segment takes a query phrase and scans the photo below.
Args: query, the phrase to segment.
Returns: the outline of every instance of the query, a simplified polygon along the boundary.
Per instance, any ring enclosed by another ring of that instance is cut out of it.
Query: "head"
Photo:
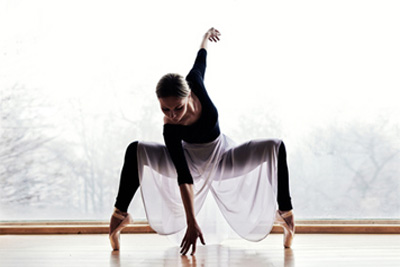
[[[168,117],[174,121],[179,122],[183,117],[186,113],[189,100],[191,96],[191,91],[184,77],[178,74],[171,73],[163,76],[158,83],[156,89],[156,93],[163,113]]]

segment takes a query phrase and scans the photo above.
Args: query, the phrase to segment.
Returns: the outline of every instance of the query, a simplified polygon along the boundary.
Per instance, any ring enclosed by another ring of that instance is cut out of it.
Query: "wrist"
[[[187,220],[187,225],[189,226],[193,226],[197,224],[195,217],[188,217]]]

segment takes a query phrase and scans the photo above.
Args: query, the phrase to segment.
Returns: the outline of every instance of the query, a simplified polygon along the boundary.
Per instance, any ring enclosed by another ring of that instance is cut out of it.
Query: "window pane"
[[[400,218],[400,107],[396,96],[400,86],[400,72],[399,3],[394,1],[291,1],[267,3],[263,1],[202,1],[201,5],[192,1],[124,1],[116,3],[101,1],[3,1],[0,5],[0,120],[0,220],[39,219],[109,219],[118,188],[120,170],[127,145],[134,140],[162,142],[162,116],[154,91],[158,79],[167,72],[187,73],[192,65],[203,34],[211,25],[222,31],[221,42],[209,45],[208,66],[205,82],[210,95],[219,110],[221,130],[239,143],[254,138],[282,138],[286,144],[291,177],[292,196],[297,218]],[[136,217],[145,218],[139,194],[129,209]]]

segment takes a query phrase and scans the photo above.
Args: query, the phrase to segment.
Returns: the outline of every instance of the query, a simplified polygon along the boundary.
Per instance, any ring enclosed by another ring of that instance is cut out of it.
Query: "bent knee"
[[[130,143],[127,148],[126,151],[126,157],[136,157],[137,155],[138,140],[134,142]]]
[[[277,150],[278,149],[283,145],[284,147],[284,143],[283,140],[274,138],[272,139],[262,139],[259,141],[265,145],[263,146],[270,148],[274,148],[274,146]]]
[[[287,154],[286,156],[287,152],[286,154],[286,148],[284,142],[281,140],[279,148],[279,153],[278,151],[279,157],[279,159],[283,159],[282,160],[286,158]]]
[[[275,151],[279,153],[277,154],[286,154],[286,150],[284,142],[282,139],[265,139],[264,141],[263,139],[264,147],[265,149],[269,151]]]
[[[279,140],[280,142],[279,148],[285,150],[285,144],[283,140]]]

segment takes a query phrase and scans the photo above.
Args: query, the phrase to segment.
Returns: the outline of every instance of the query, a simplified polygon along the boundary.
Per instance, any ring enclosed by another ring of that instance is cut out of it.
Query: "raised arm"
[[[199,52],[198,53],[195,61],[193,67],[186,78],[190,80],[197,80],[200,84],[204,78],[204,77],[206,66],[207,46],[209,41],[213,42],[217,42],[220,40],[219,37],[221,35],[219,31],[213,28],[210,28],[203,36],[203,38],[201,43]],[[193,89],[195,88],[190,88]]]
[[[221,35],[219,31],[213,28],[211,28],[204,34],[203,39],[201,43],[200,48],[206,49],[207,50],[208,45],[208,41],[214,42],[218,42],[220,40],[219,37]]]

